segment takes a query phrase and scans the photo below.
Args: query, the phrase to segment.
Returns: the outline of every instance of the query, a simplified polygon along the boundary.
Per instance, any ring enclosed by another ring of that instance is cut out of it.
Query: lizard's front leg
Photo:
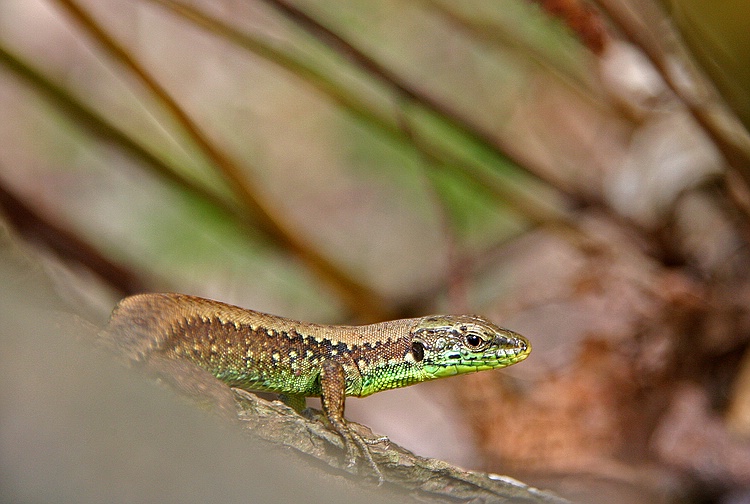
[[[331,359],[326,359],[321,366],[320,378],[322,407],[332,427],[343,439],[347,455],[347,460],[350,467],[354,465],[356,458],[356,446],[373,469],[380,485],[383,481],[383,475],[372,457],[368,444],[383,442],[383,437],[375,440],[367,440],[351,429],[344,418],[344,414],[346,383],[346,375],[343,365],[338,361]]]

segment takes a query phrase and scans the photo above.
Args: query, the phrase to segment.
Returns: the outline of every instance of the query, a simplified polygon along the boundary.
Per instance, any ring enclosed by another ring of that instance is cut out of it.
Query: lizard
[[[190,361],[231,387],[244,390],[278,393],[282,401],[300,413],[306,408],[306,397],[319,397],[330,428],[342,437],[349,466],[354,465],[358,449],[383,483],[382,473],[373,460],[368,445],[386,441],[387,437],[366,439],[349,427],[344,417],[345,396],[364,397],[383,390],[402,387],[438,378],[505,367],[524,360],[532,349],[526,338],[476,315],[435,315],[356,326],[339,326],[301,322],[198,297],[173,293],[148,293],[126,297],[115,306],[105,331],[119,340],[118,345],[134,361],[143,361],[156,352],[165,357]]]

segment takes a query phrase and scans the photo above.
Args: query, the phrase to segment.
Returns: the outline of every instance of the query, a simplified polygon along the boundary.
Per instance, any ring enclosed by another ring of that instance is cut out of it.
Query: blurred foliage
[[[737,112],[745,125],[750,125],[750,99],[747,92],[750,87],[750,69],[747,64],[747,49],[750,45],[750,11],[742,0],[737,0],[715,3],[703,2],[695,0],[670,0],[663,2],[688,45],[702,66]]]
[[[586,499],[617,494],[620,502],[659,502],[679,496],[701,498],[712,488],[723,497],[750,487],[750,450],[730,439],[728,426],[750,432],[743,408],[742,363],[749,337],[750,138],[739,120],[748,125],[748,12],[738,3],[635,0],[354,1],[286,0],[3,0],[0,6],[0,199],[8,223],[22,238],[73,267],[57,283],[74,306],[93,304],[100,320],[118,297],[140,290],[177,290],[302,319],[344,323],[456,310],[488,313],[531,337],[536,353],[512,379],[466,378],[460,401],[472,426],[488,469],[509,468]],[[714,446],[732,450],[737,464],[705,472],[711,448],[684,453],[669,447],[692,436],[702,423],[713,425]],[[687,404],[700,411],[693,424],[679,425],[673,412]],[[424,442],[441,455],[440,436],[422,432]],[[716,411],[703,411],[708,397],[717,398]],[[465,464],[477,464],[475,455],[464,446]],[[572,474],[577,488],[556,475]],[[615,481],[604,494],[600,480]]]
[[[83,192],[73,201],[56,201],[76,228],[88,229],[87,238],[133,268],[172,283],[171,288],[204,292],[205,286],[233,279],[217,292],[240,290],[239,300],[253,292],[267,299],[280,282],[240,282],[231,266],[227,272],[209,265],[199,252],[213,242],[227,255],[230,241],[220,234],[222,217],[206,204],[236,213],[235,219],[256,219],[257,204],[281,225],[270,232],[302,237],[303,247],[322,250],[331,260],[348,266],[332,266],[347,278],[356,270],[380,292],[404,292],[397,279],[433,277],[441,262],[439,241],[411,248],[419,256],[436,251],[422,269],[407,261],[403,270],[390,276],[376,265],[362,264],[377,257],[344,252],[362,241],[331,221],[323,227],[303,219],[316,207],[338,201],[339,217],[351,212],[350,185],[374,177],[381,183],[365,190],[374,206],[355,208],[350,216],[380,227],[378,256],[393,269],[387,254],[404,257],[403,245],[433,235],[440,219],[429,208],[432,181],[439,181],[439,193],[463,196],[441,198],[457,232],[484,238],[485,247],[514,234],[524,214],[538,221],[542,206],[526,188],[533,180],[509,164],[496,136],[484,139],[471,129],[472,120],[496,123],[510,104],[501,100],[491,109],[475,107],[483,101],[460,99],[457,108],[441,95],[466,96],[464,89],[484,90],[488,102],[498,101],[491,89],[505,82],[515,87],[528,77],[515,47],[508,52],[495,40],[488,42],[467,35],[441,40],[457,19],[470,27],[471,19],[440,5],[414,5],[404,21],[419,24],[420,44],[411,44],[406,37],[394,37],[388,30],[411,30],[385,22],[395,5],[368,6],[371,12],[338,10],[311,14],[329,17],[330,29],[364,48],[353,62],[342,61],[341,46],[331,46],[260,4],[247,8],[245,33],[222,14],[167,1],[154,4],[115,4],[107,10],[91,5],[92,12],[70,1],[51,4],[67,15],[60,19],[40,6],[9,3],[4,8],[29,22],[63,23],[71,16],[75,33],[48,32],[68,44],[67,55],[34,54],[35,44],[28,45],[26,57],[7,52],[5,59],[57,107],[42,113],[39,120],[60,119],[66,128],[50,130],[44,142],[40,127],[29,125],[25,136],[44,146],[58,144],[70,153],[71,172],[60,165],[59,151],[36,168],[43,177],[49,166],[81,177],[68,180]],[[481,7],[495,16],[481,19],[484,34],[500,23],[518,30],[510,20],[522,15],[541,27],[553,24],[517,3],[512,12],[500,16],[489,4]],[[559,45],[549,43],[554,29],[526,29],[525,43],[548,62],[560,60]],[[143,52],[116,40],[117,27],[108,25],[107,16],[140,20]],[[280,267],[297,269],[294,262],[258,262],[257,247],[248,246],[243,253],[233,249],[235,261],[242,255],[258,265],[243,275],[259,279]],[[44,103],[29,97],[7,108],[27,122]],[[382,77],[362,67],[373,60],[392,66],[394,74]],[[250,190],[227,194],[227,184],[237,187],[236,176],[257,179]],[[374,21],[364,40],[350,22],[352,16]],[[18,22],[7,25],[7,44],[25,41]],[[440,59],[423,52],[428,48],[454,54],[450,69]],[[86,135],[76,142],[74,125],[85,126],[98,144],[91,145]],[[81,153],[100,159],[86,163],[97,173],[82,173]],[[303,278],[299,269],[296,291],[316,291]],[[131,155],[115,160],[116,151],[98,149],[108,144]],[[24,169],[10,183],[23,193]],[[181,225],[164,218],[145,219],[145,215],[174,215]],[[499,205],[491,202],[493,189],[508,201]],[[19,162],[11,157],[3,162],[12,172]],[[204,125],[196,131],[190,110]],[[427,75],[398,71],[404,65]],[[384,226],[398,214],[400,226]],[[516,206],[515,216],[496,218]],[[380,306],[376,312],[393,311],[397,306]],[[568,60],[576,45],[566,41]],[[348,303],[357,312],[364,299]],[[153,179],[153,173],[167,178],[167,184]],[[107,211],[91,213],[92,203]],[[381,208],[396,206],[392,217]],[[251,232],[250,240],[269,240]],[[269,233],[268,222],[260,222],[261,230]],[[468,83],[462,66],[473,74]],[[152,175],[133,171],[139,165]],[[553,39],[566,40],[559,29]],[[181,78],[192,73],[206,79]],[[200,44],[187,55],[183,48]],[[436,169],[446,173],[424,177]]]

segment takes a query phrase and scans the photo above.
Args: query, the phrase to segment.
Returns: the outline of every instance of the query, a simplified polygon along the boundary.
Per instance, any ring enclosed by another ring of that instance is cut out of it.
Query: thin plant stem
[[[352,312],[365,319],[378,319],[387,316],[388,308],[384,299],[368,287],[358,282],[317,251],[292,228],[267,202],[260,189],[254,185],[246,174],[248,170],[240,167],[212,142],[201,128],[158,81],[83,8],[73,0],[54,0],[107,54],[130,71],[154,94],[212,163],[227,182],[244,207],[254,218],[266,234],[273,236],[275,242],[298,257],[332,289]]]

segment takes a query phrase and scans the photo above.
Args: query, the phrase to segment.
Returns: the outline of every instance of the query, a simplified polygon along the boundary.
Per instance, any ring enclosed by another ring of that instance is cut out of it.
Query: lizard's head
[[[531,345],[525,337],[506,329],[501,328],[481,317],[469,315],[459,316],[430,316],[422,318],[411,330],[411,355],[416,363],[420,363],[429,378],[437,378],[478,371],[505,367],[524,360],[531,351]]]

